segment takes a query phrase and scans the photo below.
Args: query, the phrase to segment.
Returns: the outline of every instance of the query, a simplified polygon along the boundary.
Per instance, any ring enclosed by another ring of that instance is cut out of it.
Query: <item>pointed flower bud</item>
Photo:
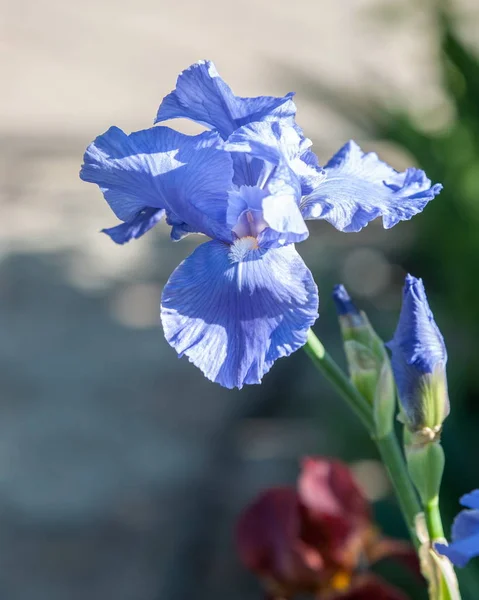
[[[403,294],[403,303],[397,328],[393,338],[387,345],[392,353],[392,366],[399,394],[404,421],[409,430],[418,435],[422,442],[432,441],[441,431],[442,423],[449,413],[449,403],[447,387],[446,370],[447,354],[443,337],[435,321],[429,306],[422,280],[407,274]]]
[[[353,302],[346,289],[343,284],[339,284],[334,287],[333,298],[338,314],[342,317],[346,317],[350,322],[352,327],[355,325],[360,326],[364,323],[360,312]],[[342,320],[346,322],[346,319]]]
[[[384,344],[371,325],[365,313],[357,308],[343,285],[338,285],[334,287],[333,297],[339,316],[339,320],[350,376],[353,383],[358,390],[372,405],[376,427],[376,436],[385,437],[392,430],[395,406],[395,392],[390,363]]]

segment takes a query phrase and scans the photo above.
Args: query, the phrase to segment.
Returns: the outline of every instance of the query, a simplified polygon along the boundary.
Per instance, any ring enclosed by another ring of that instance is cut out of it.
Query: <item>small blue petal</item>
[[[128,221],[114,227],[103,229],[102,232],[108,234],[113,241],[119,244],[123,244],[133,239],[137,239],[153,227],[164,216],[165,211],[162,209],[147,208]]]
[[[479,555],[479,510],[464,510],[459,513],[454,521],[452,529],[452,542],[449,546],[442,544],[436,544],[435,547],[438,552],[446,556],[458,567],[464,567],[470,559]],[[465,504],[464,499],[468,502],[477,503],[479,494],[479,489],[461,498],[461,503]]]
[[[317,288],[310,272],[292,245],[266,251],[255,248],[254,243],[247,247],[253,238],[245,238],[236,242],[244,249],[213,241],[201,245],[172,274],[163,292],[161,315],[166,338],[180,356],[184,354],[211,380],[229,388],[258,383],[277,359],[290,354],[305,344],[308,330],[317,318],[318,300]]]
[[[358,232],[375,218],[382,216],[385,229],[392,227],[402,220],[408,220],[423,210],[427,203],[435,197],[443,188],[439,183],[431,187],[431,182],[421,170],[411,168],[401,174],[385,163],[379,160],[375,153],[364,154],[355,142],[351,141],[344,146],[332,158],[324,168],[324,178],[318,181],[316,188],[302,201],[302,211],[305,219],[325,219],[338,229],[345,232]]]
[[[392,351],[392,366],[401,403],[410,423],[419,425],[419,421],[422,417],[423,403],[422,399],[427,376],[444,372],[447,360],[447,353],[443,337],[435,321],[429,306],[422,280],[407,274],[403,294],[403,301],[399,321],[393,339],[385,345]],[[444,390],[444,418],[449,413],[449,402],[447,396],[447,390]]]
[[[479,510],[479,489],[464,495],[460,498],[460,504],[470,509],[474,509]]]
[[[445,556],[456,566],[463,569],[471,559],[479,555],[479,532],[477,535],[463,540],[459,542],[448,545],[437,543],[434,545],[437,552]]]
[[[98,184],[106,199],[117,216],[127,223],[135,220],[139,214],[149,209],[164,209],[174,222],[187,224],[189,230],[202,233],[227,241],[231,241],[231,234],[226,226],[226,210],[227,196],[233,176],[231,156],[221,148],[221,138],[215,132],[206,132],[196,136],[187,136],[166,127],[156,127],[127,135],[115,126],[92,142],[86,151],[80,176],[83,180]],[[128,226],[115,235],[127,234]]]
[[[355,305],[346,289],[343,284],[339,284],[334,287],[333,294],[333,299],[336,306],[337,311],[339,315],[359,315],[360,313]]]
[[[452,530],[452,541],[455,542],[462,540],[473,535],[479,535],[479,510],[473,510],[467,509],[461,511],[456,517],[453,523]],[[479,545],[477,551],[479,555]]]
[[[177,81],[176,89],[164,98],[159,108],[155,122],[163,121],[176,118],[187,118],[214,129],[225,139],[237,128],[249,122],[258,121],[272,117],[294,117],[296,110],[292,97],[292,92],[281,98],[264,96],[253,98],[243,98],[234,95],[231,89],[218,74],[214,65],[211,61],[199,61],[181,73]]]

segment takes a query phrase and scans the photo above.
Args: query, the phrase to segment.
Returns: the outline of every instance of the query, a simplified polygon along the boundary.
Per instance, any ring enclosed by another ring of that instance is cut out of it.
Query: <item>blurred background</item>
[[[239,565],[234,548],[234,523],[239,512],[262,488],[295,482],[300,456],[311,454],[337,455],[350,463],[372,501],[381,527],[388,535],[407,536],[375,450],[360,426],[301,352],[277,363],[261,385],[230,392],[210,383],[185,359],[179,360],[163,338],[158,315],[161,290],[173,269],[200,241],[193,236],[173,245],[163,224],[144,237],[121,248],[98,231],[117,222],[96,187],[80,182],[78,172],[86,144],[114,123],[128,132],[150,126],[162,97],[174,87],[178,73],[199,58],[209,58],[238,95],[281,95],[295,89],[299,123],[313,140],[322,164],[350,137],[400,169],[416,164],[446,188],[421,215],[386,232],[378,221],[359,234],[342,234],[325,223],[311,223],[311,237],[298,248],[312,270],[320,289],[321,317],[314,329],[339,361],[344,364],[335,312],[329,296],[334,283],[344,282],[385,340],[393,336],[406,270],[424,279],[436,318],[448,342],[451,412],[443,437],[448,459],[442,504],[447,525],[458,510],[458,495],[479,486],[479,387],[476,345],[479,338],[479,6],[476,0],[442,3],[412,0],[195,1],[127,0],[1,0],[0,179],[1,232],[0,237],[0,598],[7,600],[252,600],[262,598],[258,583]],[[479,598],[479,563],[461,571],[465,600]],[[391,574],[407,585],[406,575]]]

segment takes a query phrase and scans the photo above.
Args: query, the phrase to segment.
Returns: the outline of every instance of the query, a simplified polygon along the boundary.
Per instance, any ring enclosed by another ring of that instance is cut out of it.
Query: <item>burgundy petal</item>
[[[342,461],[319,458],[308,458],[303,461],[302,470],[298,483],[298,492],[301,500],[302,522],[302,537],[307,544],[322,549],[323,554],[330,563],[341,569],[354,569],[364,548],[371,538],[372,529],[369,505],[355,481],[349,468]]]
[[[317,579],[323,567],[323,561],[319,553],[313,548],[307,547],[300,538],[300,517],[298,497],[295,488],[271,488],[258,497],[251,505],[244,510],[239,519],[236,532],[236,540],[240,558],[246,567],[269,581],[274,581],[280,590],[310,590],[315,588]]]
[[[298,483],[298,491],[302,502],[312,515],[316,515],[319,519],[323,516],[345,518],[355,520],[370,520],[369,504],[353,477],[351,471],[347,465],[337,460],[330,460],[322,458],[309,457],[303,460],[301,473]]]

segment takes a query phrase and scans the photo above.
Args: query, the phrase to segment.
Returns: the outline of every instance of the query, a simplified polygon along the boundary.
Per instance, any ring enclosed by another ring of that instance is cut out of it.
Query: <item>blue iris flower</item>
[[[229,388],[260,382],[277,358],[291,354],[306,342],[308,330],[318,316],[318,294],[314,279],[293,245],[308,238],[306,219],[325,219],[342,231],[358,231],[380,215],[386,229],[418,213],[442,188],[431,183],[422,171],[412,168],[401,174],[379,160],[375,154],[364,154],[354,142],[347,143],[322,169],[310,148],[311,144],[294,121],[296,109],[291,96],[246,98],[235,96],[210,61],[200,61],[184,71],[178,78],[176,89],[164,98],[157,113],[156,123],[176,118],[192,119],[210,130],[195,136],[184,135],[162,125],[127,135],[114,126],[100,136],[87,148],[80,178],[97,184],[121,224],[103,231],[119,244],[141,236],[164,216],[175,241],[191,233],[201,233],[212,239],[199,246],[174,272],[163,290],[161,316],[166,338],[181,356],[185,354],[209,379]]]
[[[431,312],[422,280],[407,274],[403,291],[403,302],[399,320],[393,339],[386,345],[392,352],[392,366],[406,423],[412,432],[427,428],[439,433],[442,423],[449,412],[449,403],[445,370],[447,359],[447,354],[444,340]]]
[[[476,490],[461,497],[460,503],[468,509],[460,512],[457,516],[453,524],[452,531],[452,542],[449,546],[444,544],[435,544],[435,548],[439,553],[448,557],[452,563],[459,567],[464,567],[470,559],[479,555],[479,490]]]

